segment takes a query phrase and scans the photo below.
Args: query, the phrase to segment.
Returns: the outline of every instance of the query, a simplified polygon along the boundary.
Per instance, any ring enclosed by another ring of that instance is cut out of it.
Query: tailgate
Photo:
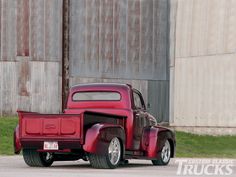
[[[49,139],[56,140],[63,140],[61,139],[67,140],[67,141],[72,139],[75,140],[81,140],[82,134],[82,118],[81,114],[43,114],[24,112],[18,112],[19,114],[20,122],[19,120],[20,135],[20,139],[32,139],[51,140]]]

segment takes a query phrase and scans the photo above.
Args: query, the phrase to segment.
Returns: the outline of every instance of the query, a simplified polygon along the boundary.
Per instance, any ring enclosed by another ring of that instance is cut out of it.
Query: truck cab
[[[66,109],[60,114],[46,114],[18,111],[19,119],[19,124],[16,128],[14,133],[15,153],[19,153],[23,149],[23,156],[26,163],[30,166],[50,166],[54,161],[63,160],[76,160],[80,159],[89,160],[92,167],[97,168],[116,168],[119,164],[124,162],[128,159],[142,159],[151,160],[154,165],[167,165],[171,157],[174,157],[175,149],[175,136],[174,132],[167,128],[158,126],[156,120],[147,110],[142,95],[138,90],[127,84],[105,83],[94,83],[90,84],[82,84],[74,86],[70,89],[68,97]]]

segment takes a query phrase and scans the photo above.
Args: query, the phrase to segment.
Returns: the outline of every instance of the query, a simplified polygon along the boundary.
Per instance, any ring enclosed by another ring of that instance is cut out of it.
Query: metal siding
[[[62,13],[61,9],[62,5],[62,0],[48,0],[46,1],[45,2],[45,34],[44,38],[45,48],[45,58],[51,61],[60,61],[62,52],[62,19],[61,15]]]
[[[46,113],[59,112],[61,107],[60,106],[61,101],[60,99],[58,86],[60,85],[58,76],[59,74],[59,64],[56,62],[32,62],[30,63],[31,73],[31,111],[42,112]]]
[[[19,109],[30,111],[49,112],[56,113],[60,111],[61,105],[61,78],[59,75],[59,69],[61,58],[61,48],[62,42],[61,38],[62,30],[61,26],[62,22],[62,0],[52,0],[48,1],[42,0],[20,0],[1,0],[0,3],[1,28],[0,35],[1,39],[0,46],[1,49],[0,54],[0,115],[11,114],[16,114],[16,110]],[[34,60],[40,60],[37,62]]]
[[[76,1],[72,0],[70,8],[71,13],[70,34],[70,76],[75,77],[91,77],[114,78],[132,79],[155,80],[167,80],[167,62],[168,10],[168,1],[162,0],[148,0],[144,1],[138,0],[90,0],[86,1],[82,0]]]
[[[0,82],[1,88],[0,92],[1,104],[1,109],[0,115],[8,115],[13,113],[17,108],[17,71],[16,62],[12,62],[8,61],[10,62],[0,62],[0,72],[1,78]]]
[[[30,3],[30,55],[32,60],[44,60],[45,58],[45,47],[44,42],[45,36],[44,38],[45,32],[45,26],[44,28],[45,22],[44,3],[46,1],[42,0],[36,0],[38,1],[31,0]]]
[[[140,5],[140,1],[138,1],[128,0],[127,21],[127,68],[127,75],[133,78],[136,73],[136,77],[140,77],[139,65],[140,61],[140,27],[140,10],[141,12]]]
[[[85,30],[86,37],[86,41],[85,45],[86,47],[85,51],[86,51],[85,55],[86,57],[85,59],[86,75],[91,76],[91,72],[92,73],[98,74],[99,68],[99,40],[100,36],[99,32],[99,18],[101,18],[100,13],[100,9],[99,11],[100,5],[100,1],[98,0],[90,0],[86,1],[86,32]],[[80,32],[79,30],[77,33]]]
[[[101,73],[101,76],[106,75],[113,75],[113,69],[114,71],[113,64],[113,0],[100,0],[100,18],[98,22],[97,20],[98,24],[100,21],[99,32],[99,68],[98,73]],[[87,56],[88,58],[89,60],[89,56]]]
[[[29,56],[29,0],[19,0],[21,1],[17,1],[17,56]]]
[[[16,17],[17,5],[17,1],[15,0],[2,0],[1,3],[1,56],[0,60],[6,60],[10,61],[15,60],[16,52]]]
[[[71,0],[70,3],[70,54],[70,80],[71,84],[76,84],[86,82],[119,82],[131,84],[142,92],[145,100],[147,103],[149,91],[147,79],[156,80],[166,80],[166,66],[167,60],[166,56],[167,44],[165,38],[167,34],[167,1],[159,0],[149,0],[145,1],[135,0]],[[29,111],[50,112],[55,113],[60,110],[61,102],[61,88],[60,65],[62,45],[62,0],[24,0],[20,1],[14,0],[2,0],[0,4],[1,8],[1,43],[0,60],[12,60],[0,64],[0,99],[0,114],[15,114],[17,108]],[[97,77],[95,78],[85,78],[87,77]]]
[[[148,84],[148,102],[150,106],[150,108],[148,108],[149,112],[156,118],[158,122],[169,122],[169,82],[167,81],[149,81]]]
[[[153,58],[154,60],[153,53],[153,48],[154,50],[153,44],[154,40],[153,39],[153,35],[154,31],[153,26],[153,21],[154,17],[153,12],[154,9],[153,2],[152,0],[148,0],[146,1],[142,1],[141,4],[141,47],[141,57],[139,67],[140,73],[145,74],[148,79],[148,73],[150,72],[150,68],[152,68],[153,64]]]
[[[71,15],[70,22],[70,29],[69,27],[70,33],[70,39],[74,39],[70,41],[69,53],[70,63],[70,75],[72,76],[76,75],[77,72],[86,73],[85,59],[85,55],[86,43],[86,17],[86,8],[86,0],[71,0],[70,3],[70,17]]]
[[[45,12],[44,10],[45,2],[44,0],[40,0],[34,1],[36,0],[31,0],[30,3],[30,35],[30,55],[32,58],[32,60],[45,60],[45,47],[44,43],[45,35]]]
[[[127,66],[127,61],[126,54],[127,50],[126,45],[126,31],[127,15],[126,13],[127,9],[126,0],[114,0],[114,11],[113,9],[114,17],[114,28],[113,39],[114,43],[113,47],[114,63],[114,75],[118,75],[122,78],[124,78],[126,74]]]
[[[152,71],[155,78],[152,80],[168,80],[167,75],[167,48],[169,47],[167,42],[168,38],[168,1],[164,0],[156,0],[154,1],[153,20],[154,18],[153,33],[153,61],[152,65],[153,65]]]
[[[18,106],[17,108],[21,110],[29,111],[30,109],[30,95],[31,97],[30,82],[31,79],[30,74],[30,67],[29,58],[27,57],[17,57],[17,61],[19,61],[16,63],[17,69],[17,76],[18,76],[17,80],[17,84],[18,90],[17,89],[18,99]]]

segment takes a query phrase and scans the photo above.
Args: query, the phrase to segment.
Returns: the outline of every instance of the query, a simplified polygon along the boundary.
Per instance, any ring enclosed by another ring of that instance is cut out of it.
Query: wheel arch
[[[164,127],[155,126],[151,127],[146,128],[143,134],[142,143],[142,149],[148,152],[147,153],[148,158],[158,158],[166,140],[167,140],[170,142],[171,150],[171,157],[174,157],[175,153],[175,134],[171,130]]]
[[[122,154],[122,158],[124,158],[125,152],[125,133],[124,128],[118,125],[108,124],[102,124],[98,123],[100,124],[95,124],[90,128],[87,131],[85,137],[85,143],[83,146],[84,151],[89,152],[87,153],[92,153],[96,154],[101,155],[105,154],[107,149],[108,149],[109,144],[112,139],[112,138],[117,137],[119,140],[121,144]]]

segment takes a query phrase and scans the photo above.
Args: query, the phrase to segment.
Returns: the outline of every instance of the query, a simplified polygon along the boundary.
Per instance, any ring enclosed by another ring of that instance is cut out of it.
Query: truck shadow
[[[56,164],[51,166],[50,168],[57,168],[72,169],[88,169],[88,168],[92,170],[94,168],[92,168],[90,164],[88,163],[85,164],[85,163],[82,164],[78,162],[77,164],[65,164],[67,165],[63,164],[62,165],[60,164]],[[147,167],[153,166],[152,164],[148,164],[136,163],[128,163],[130,164],[118,165],[120,166],[116,168],[118,169],[131,168],[136,168],[145,167],[149,166]],[[95,170],[100,170],[98,169],[94,169]]]

